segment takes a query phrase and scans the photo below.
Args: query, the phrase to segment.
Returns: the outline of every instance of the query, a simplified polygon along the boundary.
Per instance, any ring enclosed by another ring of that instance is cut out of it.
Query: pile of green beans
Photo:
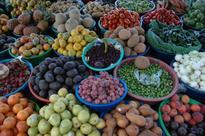
[[[167,95],[171,92],[173,84],[173,82],[169,73],[162,69],[162,74],[160,78],[160,85],[161,86],[157,87],[153,85],[144,85],[139,82],[136,78],[134,74],[134,72],[136,68],[134,64],[132,63],[125,65],[120,68],[117,73],[120,78],[126,82],[129,92],[130,92],[136,95],[149,98],[157,98],[162,97]],[[161,68],[160,66],[156,64],[152,64],[150,67],[144,70],[140,70],[140,72],[142,72],[151,76],[153,74],[158,72]]]

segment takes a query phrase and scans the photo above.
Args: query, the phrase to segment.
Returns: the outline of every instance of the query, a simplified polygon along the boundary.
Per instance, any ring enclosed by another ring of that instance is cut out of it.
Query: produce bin
[[[117,100],[107,104],[96,104],[88,102],[81,98],[78,92],[79,92],[79,85],[77,85],[75,91],[75,95],[79,102],[80,102],[88,107],[92,110],[98,112],[107,112],[113,109],[126,97],[128,90],[126,84],[123,80],[120,80],[120,82],[123,86],[124,90],[124,94],[119,98]]]
[[[9,96],[14,94],[23,90],[27,90],[26,89],[28,85],[28,81],[26,82],[20,87],[16,90],[5,95],[3,96],[5,97],[9,97]],[[32,72],[33,68],[32,64],[29,62],[25,60],[21,60],[26,63],[26,64],[29,68],[30,72]],[[11,61],[14,59],[7,59],[3,60],[0,60],[0,63],[6,63]]]
[[[159,117],[159,121],[160,125],[164,132],[166,136],[171,136],[171,135],[167,129],[165,125],[162,117],[162,113],[161,110],[164,105],[170,102],[170,100],[169,99],[165,99],[164,101],[160,103],[159,110],[158,111]],[[193,99],[190,99],[189,103],[192,104],[201,104],[201,103]]]

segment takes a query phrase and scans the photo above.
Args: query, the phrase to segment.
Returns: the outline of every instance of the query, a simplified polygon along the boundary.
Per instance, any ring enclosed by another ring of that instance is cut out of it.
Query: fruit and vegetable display
[[[13,34],[20,35],[28,35],[32,33],[41,33],[46,31],[53,22],[54,16],[50,13],[44,10],[35,10],[32,12],[25,12],[19,15],[18,18],[13,18],[8,20],[7,22],[7,26],[9,30],[13,32]]]
[[[92,112],[86,107],[78,103],[74,95],[67,92],[69,91],[65,88],[60,88],[60,89],[57,94],[51,95],[49,99],[50,99],[51,103],[42,107],[39,112],[39,114],[32,114],[27,120],[27,124],[30,128],[29,127],[28,132],[29,136],[35,136],[40,134],[43,135],[59,136],[63,135],[72,136],[76,135],[77,136],[101,136],[100,132],[99,130],[104,128],[105,124],[104,120],[99,117],[96,113]]]
[[[16,56],[21,56],[25,58],[28,58],[38,56],[47,52],[52,49],[51,47],[53,42],[54,42],[53,38],[52,38],[48,36],[35,34],[33,33],[28,36],[22,36],[21,38],[17,39],[15,43],[14,44],[11,49],[11,53]]]
[[[202,44],[202,48],[204,48],[205,50],[205,29],[202,29],[199,33],[199,37],[198,38],[201,44]]]
[[[148,105],[146,104],[141,104],[137,101],[130,101],[128,102],[124,101],[117,105],[116,108],[109,113],[106,113],[104,116],[105,123],[106,125],[104,129],[103,128],[103,132],[102,136],[162,136],[162,129],[158,126],[157,122],[158,118],[158,113]]]
[[[87,29],[81,25],[77,25],[70,33],[67,32],[63,33],[59,33],[52,46],[52,48],[60,54],[66,56],[72,56],[81,57],[82,53],[82,51],[86,45],[94,40],[98,37],[95,31],[90,31],[92,30]]]
[[[200,29],[198,30],[205,28],[205,1],[203,0],[196,0],[188,10],[188,11],[184,16],[184,24],[189,27],[191,27],[195,29]]]
[[[140,20],[139,15],[137,12],[127,10],[124,8],[120,8],[112,10],[106,14],[103,15],[100,19],[100,23],[103,28],[107,30],[113,30],[117,28],[118,26],[122,26],[126,28],[131,27],[138,26],[140,25],[140,21],[138,20]]]
[[[79,0],[68,0],[64,1],[57,1],[53,3],[52,4],[51,6],[47,8],[48,10],[49,11],[53,13],[63,13],[67,12],[67,10],[72,6],[76,6],[74,7],[80,8],[81,6],[79,2],[77,1]]]
[[[162,23],[169,25],[181,25],[180,19],[175,13],[173,10],[168,10],[165,8],[160,8],[158,9],[157,9],[151,12],[146,13],[143,18],[143,23],[147,25],[154,20],[156,20]]]
[[[54,22],[53,26],[57,31],[58,32],[68,32],[70,34],[72,30],[76,28],[79,25],[83,25],[84,27],[89,29],[90,28],[94,28],[95,22],[92,18],[93,17],[89,14],[82,15],[80,12],[80,11],[77,7],[73,6],[69,8],[67,12],[63,13],[57,13],[55,16],[55,24]]]
[[[11,4],[12,8],[11,14],[13,17],[17,17],[24,12],[31,11],[33,11],[38,8],[42,7],[44,8],[50,6],[51,2],[49,0],[45,1],[47,0],[10,0],[9,3]]]
[[[101,2],[95,1],[91,1],[87,3],[83,8],[84,9],[82,9],[85,14],[89,13],[87,14],[89,14],[94,18],[99,18],[101,17],[108,12],[114,9],[114,6],[110,4],[106,4]]]
[[[0,74],[0,96],[2,96],[7,95],[7,94],[16,90],[20,87],[25,83],[28,81],[29,77],[31,72],[29,68],[25,63],[18,59],[13,59],[13,60],[6,62],[1,62],[0,71],[1,71]]]
[[[61,57],[47,58],[37,66],[35,67],[29,80],[30,83],[32,87],[33,91],[41,97],[45,98],[49,98],[50,95],[55,94],[56,94],[58,90],[62,87],[66,87],[70,91],[75,88],[75,86],[89,74],[89,72],[87,69],[80,60],[78,60],[73,57],[67,57],[63,56]]]
[[[95,42],[93,46],[86,52],[85,57],[88,64],[93,67],[98,68],[106,68],[115,63],[119,60],[121,54],[121,50],[120,49],[121,45],[119,43],[115,43],[115,45],[107,41],[109,40],[106,39],[98,39],[93,42]]]
[[[149,59],[149,58],[141,56],[140,56],[135,59],[129,63],[126,63],[119,68],[117,72],[118,77],[126,82],[128,89],[129,92],[135,95],[143,97],[152,98],[157,98],[167,96],[172,90],[173,82],[171,77],[169,73],[162,68],[157,64],[152,64]]]
[[[31,102],[25,97],[24,97],[22,93],[17,93],[13,95],[12,95],[7,98],[2,98],[0,102],[0,135],[3,136],[26,136],[27,134],[28,126],[26,122],[27,118],[32,114],[36,112],[36,105],[32,102]]]
[[[190,86],[194,88],[199,90],[200,91],[205,91],[205,66],[204,68],[205,63],[204,59],[205,55],[205,52],[204,52],[193,51],[188,54],[183,54],[185,55],[177,54],[175,57],[175,61],[177,61],[173,63],[174,69],[177,73],[178,77],[184,82]]]
[[[204,99],[205,87],[205,0],[0,0],[0,136],[205,136],[205,103]]]
[[[158,0],[157,3],[157,8],[161,7],[171,10],[176,11],[174,12],[178,15],[182,15],[186,13],[188,9],[188,1],[186,0]]]
[[[204,136],[205,134],[205,122],[204,118],[205,112],[205,105],[203,105],[195,101],[188,96],[186,95],[178,96],[180,95],[174,95],[171,99],[166,101],[166,103],[164,103],[160,109],[162,116],[163,121],[169,133],[169,136]]]
[[[107,38],[112,38],[116,40],[123,46],[125,54],[125,56],[132,56],[140,54],[145,52],[146,48],[145,41],[145,30],[141,27],[139,26],[131,28],[127,28],[127,29],[121,26],[119,26],[114,30],[110,30],[105,32],[104,37]]]
[[[15,40],[16,39],[10,36],[4,35],[6,34],[1,34],[0,37],[0,52],[1,52],[8,49],[14,44]]]
[[[163,52],[173,54],[184,54],[194,50],[200,50],[202,46],[198,39],[197,40],[197,35],[192,31],[190,31],[186,30],[181,27],[177,26],[166,25],[156,21],[152,21],[151,25],[150,23],[151,28],[148,30],[147,35],[147,39],[150,45],[154,48]]]
[[[130,1],[124,0],[117,0],[115,3],[117,7],[122,7],[132,11],[135,11],[141,14],[142,13],[143,13],[153,10],[155,8],[155,4],[151,1],[147,0],[128,0]]]
[[[0,34],[4,34],[8,32],[9,30],[7,26],[7,22],[9,19],[9,17],[5,14],[1,14],[0,17],[0,27],[1,25],[0,30]]]
[[[123,86],[117,78],[114,78],[106,72],[100,72],[100,75],[96,77],[94,76],[90,76],[82,81],[81,82],[79,86],[79,90],[78,92],[81,98],[88,102],[96,104],[102,104],[111,103],[118,99],[124,94],[124,90]]]

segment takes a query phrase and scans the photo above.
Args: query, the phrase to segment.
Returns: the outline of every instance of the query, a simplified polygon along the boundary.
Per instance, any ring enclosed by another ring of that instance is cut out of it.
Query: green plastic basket
[[[46,58],[52,55],[53,51],[53,49],[51,48],[49,49],[45,52],[39,55],[34,56],[30,57],[24,57],[22,58],[32,63],[33,66],[35,66],[39,64],[41,62]],[[9,52],[10,56],[14,57],[14,58],[18,57],[18,55],[14,55],[11,51],[11,49],[9,49]],[[46,37],[50,37],[48,38],[53,39],[52,37],[48,36]]]
[[[166,135],[167,136],[171,136],[171,135],[167,129],[165,125],[162,117],[162,113],[161,110],[164,105],[170,102],[170,99],[165,99],[165,100],[161,102],[158,110],[159,118],[159,120],[161,127],[165,133]],[[190,99],[189,103],[192,104],[201,104],[201,103],[195,100],[190,98]]]

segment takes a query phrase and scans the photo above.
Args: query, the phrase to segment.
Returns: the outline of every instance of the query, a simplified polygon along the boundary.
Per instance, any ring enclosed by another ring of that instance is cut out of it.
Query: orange
[[[19,97],[19,98],[23,98],[23,94],[21,93],[16,93],[15,95]]]
[[[15,117],[15,113],[11,111],[7,113],[6,112],[6,117]]]
[[[15,136],[19,133],[18,132],[17,128],[13,128],[13,130],[14,136]]]
[[[3,129],[0,134],[0,136],[13,136],[13,131],[10,129]]]
[[[16,119],[13,117],[8,117],[4,120],[3,124],[4,128],[8,129],[13,128],[15,127],[16,123]]]
[[[17,104],[19,101],[19,97],[15,95],[11,95],[10,97],[9,95],[8,101],[7,99],[8,104],[12,106],[13,105]]]
[[[23,110],[22,110],[18,112],[16,117],[17,117],[18,120],[23,121],[24,121],[28,118],[29,114],[27,111]]]
[[[28,128],[28,124],[27,126],[26,121],[19,121],[16,125],[16,127],[18,131],[18,132],[23,133],[27,132]]]
[[[27,134],[25,133],[19,133],[15,136],[27,136]]]
[[[6,114],[5,113],[9,112],[10,108],[9,105],[3,103],[3,105],[1,102],[0,107],[0,113]]]
[[[28,103],[28,107],[31,107],[33,109],[34,108],[34,104],[32,103]]]
[[[2,124],[5,118],[4,114],[0,113],[0,126]]]
[[[28,112],[30,116],[33,112],[33,109],[30,107],[26,107],[24,110]]]
[[[20,102],[19,102],[24,108],[28,106],[28,99],[24,98],[20,98]]]
[[[19,104],[15,104],[13,107],[13,112],[17,114],[19,111],[23,110],[23,106],[22,105],[18,103]]]
[[[44,50],[46,50],[50,49],[50,45],[48,44],[44,44],[43,47]]]

